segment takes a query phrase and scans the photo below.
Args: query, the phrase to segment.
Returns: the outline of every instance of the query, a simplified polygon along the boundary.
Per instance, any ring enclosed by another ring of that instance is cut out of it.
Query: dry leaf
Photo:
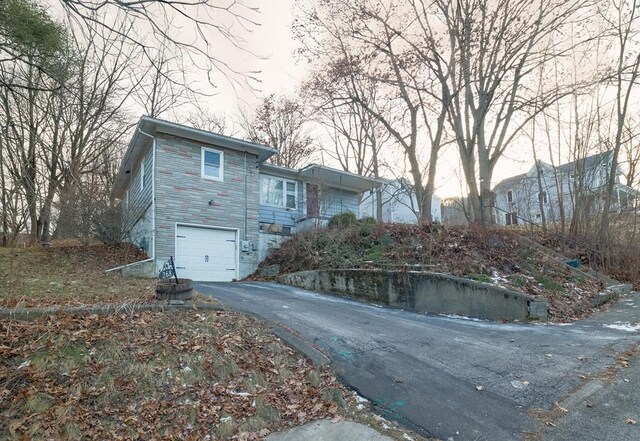
[[[569,411],[569,410],[561,406],[560,406],[558,402],[553,402],[557,409],[564,413],[568,413]]]

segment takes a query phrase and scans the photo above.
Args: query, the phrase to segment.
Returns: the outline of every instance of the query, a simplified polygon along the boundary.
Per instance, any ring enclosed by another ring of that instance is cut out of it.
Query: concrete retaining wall
[[[278,278],[279,282],[311,290],[349,296],[384,305],[421,312],[452,314],[495,320],[547,320],[547,301],[543,297],[527,295],[484,283],[438,273],[366,270],[328,270],[326,271],[308,271],[283,275]]]

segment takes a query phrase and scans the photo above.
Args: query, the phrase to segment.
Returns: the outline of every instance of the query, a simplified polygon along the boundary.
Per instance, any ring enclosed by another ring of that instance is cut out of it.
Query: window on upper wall
[[[146,182],[145,179],[145,167],[144,160],[142,161],[140,165],[140,171],[139,169],[140,175],[140,185],[141,189],[144,189],[145,187]]]
[[[547,193],[543,191],[543,192],[538,193],[539,202],[543,202],[541,203],[546,204],[548,203],[548,200]]]
[[[510,203],[514,202],[513,201],[513,194],[512,190],[508,190],[507,193],[507,201]]]
[[[223,174],[224,156],[223,152],[205,147],[202,147],[201,158],[201,174],[203,178],[220,181],[223,181]]]
[[[297,184],[295,181],[291,181],[281,178],[266,176],[261,176],[261,203],[265,205],[278,206],[291,209],[297,207]]]

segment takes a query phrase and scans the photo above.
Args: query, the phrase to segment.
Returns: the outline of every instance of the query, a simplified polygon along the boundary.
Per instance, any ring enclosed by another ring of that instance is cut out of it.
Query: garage
[[[237,230],[211,227],[184,225],[177,224],[176,229],[176,258],[175,264],[178,277],[191,279],[197,281],[231,281],[237,278],[238,259],[237,248]]]

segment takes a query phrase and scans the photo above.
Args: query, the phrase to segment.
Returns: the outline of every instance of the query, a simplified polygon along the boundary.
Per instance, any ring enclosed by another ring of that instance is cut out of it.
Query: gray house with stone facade
[[[324,224],[333,215],[349,211],[357,214],[361,194],[380,185],[376,180],[320,165],[310,165],[299,170],[276,166],[265,162],[278,152],[274,148],[162,120],[143,116],[137,126],[118,173],[112,193],[122,201],[124,239],[138,245],[150,258],[140,263],[147,268],[147,273],[157,274],[170,256],[174,257],[178,276],[200,281],[227,281],[243,278],[252,273],[272,248],[279,246],[287,237],[306,228]]]

